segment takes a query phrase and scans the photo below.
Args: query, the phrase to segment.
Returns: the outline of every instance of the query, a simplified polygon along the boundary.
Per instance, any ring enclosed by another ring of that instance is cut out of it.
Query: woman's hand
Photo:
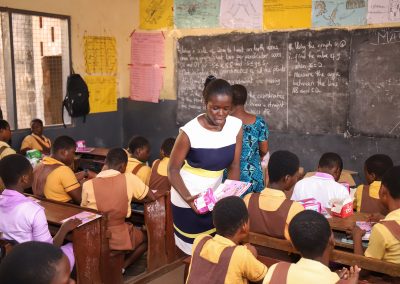
[[[200,195],[197,195],[193,196],[188,197],[190,198],[185,199],[185,200],[194,212],[199,215],[201,214],[196,207],[194,203],[194,200],[198,198],[199,196]]]

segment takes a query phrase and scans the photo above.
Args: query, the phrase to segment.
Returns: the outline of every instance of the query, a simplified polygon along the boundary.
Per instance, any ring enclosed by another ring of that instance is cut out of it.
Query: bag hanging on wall
[[[90,113],[89,98],[89,92],[87,84],[79,74],[75,74],[72,70],[72,74],[68,77],[67,82],[67,92],[62,104],[62,115],[64,128],[65,126],[63,112],[65,106],[68,113],[71,117],[79,117],[83,116],[83,123],[86,119],[86,115]]]

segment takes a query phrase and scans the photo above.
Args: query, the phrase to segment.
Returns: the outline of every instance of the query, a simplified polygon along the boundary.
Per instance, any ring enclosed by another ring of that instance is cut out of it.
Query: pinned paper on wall
[[[368,5],[367,24],[378,24],[389,23],[400,22],[400,0],[368,0]]]
[[[149,102],[158,103],[163,81],[163,69],[159,66],[131,66],[131,88],[130,97],[132,100]]]
[[[154,30],[173,27],[173,0],[159,0],[145,1],[141,0],[140,3],[140,21],[139,25],[140,29],[150,30]]]
[[[158,102],[163,83],[164,57],[164,48],[165,40],[162,33],[135,33],[132,35],[131,58],[131,73],[130,80],[131,84],[130,93],[130,98],[137,101]]]
[[[367,21],[367,0],[322,0],[324,1],[317,0],[313,0],[312,19],[312,24],[314,27],[341,26],[366,25]]]
[[[116,76],[85,76],[85,80],[87,84],[89,89],[89,93],[90,113],[108,112],[117,110],[117,91]]]
[[[86,73],[91,74],[104,74],[115,75],[117,71],[117,63],[116,40],[114,37],[92,36],[84,36],[84,51],[85,61]]]
[[[263,17],[263,0],[221,0],[220,11],[220,26],[227,28],[237,28],[258,29],[262,29]]]
[[[174,0],[174,10],[175,26],[178,28],[206,28],[219,27],[220,0]]]
[[[311,27],[311,14],[312,0],[264,0],[264,7],[263,5],[264,13],[264,29],[286,29],[303,28],[307,28]]]

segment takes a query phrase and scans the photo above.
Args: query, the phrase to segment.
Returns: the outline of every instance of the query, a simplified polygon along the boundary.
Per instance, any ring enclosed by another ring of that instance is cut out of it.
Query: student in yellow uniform
[[[285,191],[290,191],[299,178],[299,160],[296,155],[288,151],[276,151],[271,155],[268,166],[269,183],[267,187],[259,193],[254,193],[246,195],[244,199],[249,211],[250,223],[250,231],[256,233],[265,234],[274,237],[289,240],[288,226],[293,217],[298,213],[304,210],[302,205],[286,198]]]
[[[192,250],[192,258],[188,274],[187,284],[202,283],[212,284],[221,283],[234,283],[236,284],[252,282],[261,283],[267,272],[267,267],[257,260],[257,253],[255,248],[251,244],[239,245],[247,237],[249,230],[249,218],[246,206],[241,198],[235,196],[231,196],[218,201],[214,208],[212,213],[213,221],[217,234],[213,237],[206,235],[200,235],[195,239]]]
[[[150,156],[150,144],[148,140],[144,137],[140,136],[134,136],[130,141],[128,146],[129,154],[128,164],[125,172],[130,172],[137,176],[147,185],[149,185],[149,181],[151,173],[151,168],[146,164]]]
[[[132,199],[142,200],[146,198],[150,201],[154,201],[154,196],[147,186],[136,176],[131,173],[125,173],[128,157],[123,148],[114,148],[108,152],[103,169],[95,178],[84,183],[82,193],[82,201],[81,206],[101,211],[108,214],[108,223],[107,228],[111,235],[109,242],[110,249],[115,250],[130,251],[126,258],[124,268],[128,266],[144,253],[147,247],[146,235],[139,229],[130,224],[125,222],[125,218],[131,217],[131,203]]]
[[[362,246],[362,236],[366,233],[355,225],[353,229],[354,251],[355,254],[363,254],[368,257],[374,258],[389,262],[400,264],[400,166],[395,166],[388,170],[384,175],[382,179],[382,184],[379,193],[379,198],[389,212],[385,218],[373,226],[370,237],[368,247],[364,254]]]
[[[9,124],[6,120],[0,120],[0,160],[6,156],[13,154],[16,154],[15,150],[11,148],[9,144],[8,144],[11,138],[11,132]]]
[[[44,154],[46,155],[50,155],[51,146],[51,142],[49,138],[45,137],[43,134],[43,124],[42,120],[38,119],[33,119],[31,122],[31,130],[32,134],[26,136],[22,142],[21,146],[21,150],[20,150],[23,155],[25,155],[28,150],[30,150],[35,149],[40,151]]]
[[[61,136],[56,138],[52,147],[52,156],[44,157],[40,164],[35,167],[34,172],[34,178],[32,186],[32,190],[35,195],[62,202],[72,202],[79,205],[81,202],[81,186],[80,181],[89,177],[95,177],[95,173],[88,171],[79,172],[75,174],[72,170],[72,166],[74,161],[76,145],[73,138],[66,136]]]
[[[331,284],[338,283],[341,277],[348,280],[340,283],[358,283],[358,278],[360,269],[356,266],[351,268],[350,271],[343,269],[338,273],[332,272],[328,267],[330,254],[334,247],[334,238],[329,223],[323,215],[315,211],[310,210],[306,210],[296,215],[290,223],[289,228],[290,237],[293,245],[300,253],[302,257],[297,263],[293,264],[284,262],[280,262],[271,266],[264,280],[263,284],[303,284],[318,283]]]
[[[385,216],[388,212],[379,199],[379,189],[380,191],[382,177],[387,170],[393,167],[393,163],[392,159],[388,156],[383,154],[377,154],[370,157],[365,161],[364,168],[365,177],[368,185],[362,185],[358,186],[355,195],[355,201],[354,201],[357,212],[372,213],[379,213]]]
[[[167,138],[162,144],[160,151],[160,159],[158,159],[153,162],[149,184],[149,188],[152,190],[157,191],[157,195],[163,195],[171,189],[171,185],[169,181],[168,176],[167,170],[171,152],[175,142],[175,138]]]

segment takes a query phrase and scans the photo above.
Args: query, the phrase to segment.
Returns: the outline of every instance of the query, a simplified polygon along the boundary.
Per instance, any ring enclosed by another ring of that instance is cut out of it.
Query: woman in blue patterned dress
[[[194,199],[203,191],[209,188],[215,189],[221,184],[224,169],[229,168],[229,178],[238,180],[240,175],[240,162],[242,139],[242,120],[229,115],[232,107],[232,93],[231,86],[227,81],[214,78],[204,89],[203,96],[206,107],[206,112],[194,118],[181,128],[172,151],[168,167],[168,177],[172,186],[171,193],[172,210],[175,240],[176,246],[185,254],[190,255],[193,242],[196,237],[201,234],[215,235],[215,229],[213,225],[211,212],[200,215],[194,204]]]
[[[261,116],[256,116],[245,111],[244,105],[245,105],[247,98],[247,89],[242,85],[237,84],[232,86],[234,109],[232,115],[243,121],[243,134],[241,158],[241,169],[240,180],[246,182],[251,182],[252,185],[243,195],[253,192],[259,192],[263,190],[265,186],[264,183],[264,177],[261,165],[261,161],[268,151],[268,136],[269,134],[268,127],[264,120]]]

